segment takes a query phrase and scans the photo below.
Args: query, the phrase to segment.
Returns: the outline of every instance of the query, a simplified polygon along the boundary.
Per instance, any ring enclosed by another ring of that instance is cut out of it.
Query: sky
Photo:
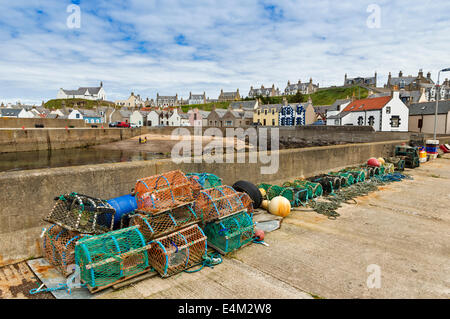
[[[417,75],[419,68],[432,73],[432,78],[436,81],[438,70],[450,66],[450,0],[335,1],[331,0],[229,0],[223,1],[201,0],[124,0],[117,1],[59,0],[0,0],[0,102],[10,103],[37,104],[56,97],[59,88],[74,89],[83,86],[98,86],[102,80],[108,100],[126,99],[132,91],[144,98],[155,98],[157,92],[161,95],[178,95],[187,99],[190,91],[194,94],[206,93],[209,98],[217,98],[221,90],[234,91],[239,88],[242,96],[247,96],[250,86],[277,86],[283,91],[288,80],[306,82],[311,78],[322,87],[343,84],[345,72],[349,77],[378,75],[378,86],[385,85],[389,71],[396,77],[401,69],[404,75]],[[74,17],[73,4],[79,7],[79,28]]]

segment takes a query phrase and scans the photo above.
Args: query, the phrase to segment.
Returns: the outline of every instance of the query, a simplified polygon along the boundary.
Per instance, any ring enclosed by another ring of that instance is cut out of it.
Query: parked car
[[[133,128],[138,128],[139,126],[138,125],[134,123],[130,123],[130,127]]]
[[[118,122],[111,122],[110,124],[109,122],[109,127],[118,127],[116,126],[120,123]]]
[[[119,123],[118,123],[116,127],[126,128],[130,128],[130,124],[125,122],[121,122]]]

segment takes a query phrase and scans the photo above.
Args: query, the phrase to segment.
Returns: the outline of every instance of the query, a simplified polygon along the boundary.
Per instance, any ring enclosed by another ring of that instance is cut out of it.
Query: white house
[[[144,126],[145,122],[145,119],[142,113],[141,112],[136,110],[136,111],[133,112],[130,117],[130,124],[133,124],[137,126],[137,127],[141,127]]]
[[[171,114],[168,118],[168,126],[181,126],[181,118],[179,114],[177,109],[173,109],[173,110]]]
[[[81,87],[76,90],[66,90],[62,88],[61,87],[57,94],[57,99],[67,99],[78,98],[92,100],[106,100],[106,93],[103,87],[103,85],[101,81],[99,87]]]
[[[339,125],[339,120],[333,119],[330,118],[333,117],[337,115],[350,104],[352,100],[350,99],[337,99],[326,112],[327,118],[327,126]]]
[[[157,111],[153,110],[149,112],[147,116],[147,126],[159,126],[160,124],[160,115]]]
[[[338,114],[327,118],[327,121],[334,121],[336,125],[368,125],[373,127],[375,131],[397,131],[408,132],[409,111],[408,107],[400,100],[399,92],[393,92],[393,96],[387,96],[357,100],[353,101],[348,105]]]
[[[79,111],[75,109],[71,111],[68,116],[68,119],[79,119],[83,120],[84,119],[83,114]]]

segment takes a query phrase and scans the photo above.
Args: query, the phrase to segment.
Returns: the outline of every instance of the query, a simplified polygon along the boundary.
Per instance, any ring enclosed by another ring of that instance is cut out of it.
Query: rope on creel
[[[189,273],[193,273],[197,272],[201,270],[206,266],[212,268],[217,265],[221,264],[223,261],[222,256],[218,253],[210,253],[212,254],[207,254],[203,255],[203,260],[202,262],[195,265],[193,267],[199,266],[201,267],[191,271],[187,270],[184,270],[184,272]]]

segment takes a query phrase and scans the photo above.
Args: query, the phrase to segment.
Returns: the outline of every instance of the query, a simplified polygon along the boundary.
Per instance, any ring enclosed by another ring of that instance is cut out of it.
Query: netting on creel
[[[97,291],[107,287],[121,280],[132,277],[141,273],[148,271],[150,268],[148,259],[147,248],[143,235],[139,231],[138,227],[134,226],[100,235],[80,239],[75,247],[76,261],[80,268],[82,282],[87,284],[88,288],[92,291]]]
[[[199,220],[189,204],[185,206],[182,206],[157,215],[141,214],[136,214],[130,217],[130,226],[138,226],[147,243],[156,238],[167,234],[186,226],[199,221]]]
[[[138,209],[140,211],[154,214],[162,212],[190,203],[194,200],[192,185],[182,171],[176,170],[170,172],[145,178],[137,181],[135,188],[135,193]]]
[[[200,227],[196,224],[185,228],[181,230],[155,240],[150,243],[150,247],[148,251],[149,255],[149,261],[152,267],[163,277],[168,277],[203,262],[203,257],[207,252],[207,239]]]
[[[193,179],[197,180],[203,189],[206,189],[219,186],[222,186],[222,179],[215,175],[210,173],[187,173],[186,176]]]
[[[307,199],[310,199],[322,196],[323,192],[322,186],[318,183],[314,183],[306,180],[297,179],[292,182],[285,182],[282,187],[292,187],[297,190],[307,189],[307,194],[308,195]],[[301,200],[306,200],[305,196],[302,193]]]
[[[253,217],[254,211],[253,205],[253,201],[250,196],[246,193],[243,193],[239,192],[238,194],[243,205],[247,211],[248,214],[252,217]]]
[[[44,220],[53,224],[56,224],[66,229],[79,232],[85,234],[100,234],[113,230],[115,210],[107,201],[85,195],[75,193],[71,193],[55,198],[56,203],[49,215]]]
[[[333,176],[337,176],[341,178],[341,183],[340,181],[341,187],[346,187],[354,184],[355,182],[355,180],[352,174],[345,172],[330,172],[329,175]]]
[[[297,207],[301,205],[304,206],[309,198],[310,200],[309,194],[310,190],[307,188],[303,188],[285,187],[276,185],[264,184],[258,184],[258,188],[263,188],[266,192],[266,196],[269,201],[276,197],[280,196],[284,197],[290,201],[292,207]]]
[[[324,193],[328,194],[333,192],[341,188],[341,177],[339,176],[335,176],[327,174],[323,174],[315,176],[306,179],[312,182],[321,184]]]
[[[218,186],[218,187],[202,190],[194,203],[193,207],[194,211],[201,221],[204,223],[210,222],[236,213],[245,209],[238,193],[230,186]]]
[[[240,213],[230,216],[219,221],[207,224],[204,230],[207,237],[209,245],[217,250],[222,254],[226,254],[240,248],[248,243],[252,242],[254,233],[254,226],[251,215],[245,212],[240,212]]]
[[[351,174],[353,177],[354,183],[357,183],[365,181],[366,177],[366,173],[363,169],[357,168],[348,168],[344,169],[340,172]]]
[[[66,277],[73,272],[74,268],[69,266],[75,265],[75,246],[78,240],[89,235],[83,235],[76,232],[65,229],[57,225],[53,225],[44,232],[42,243],[43,253],[45,259]]]

